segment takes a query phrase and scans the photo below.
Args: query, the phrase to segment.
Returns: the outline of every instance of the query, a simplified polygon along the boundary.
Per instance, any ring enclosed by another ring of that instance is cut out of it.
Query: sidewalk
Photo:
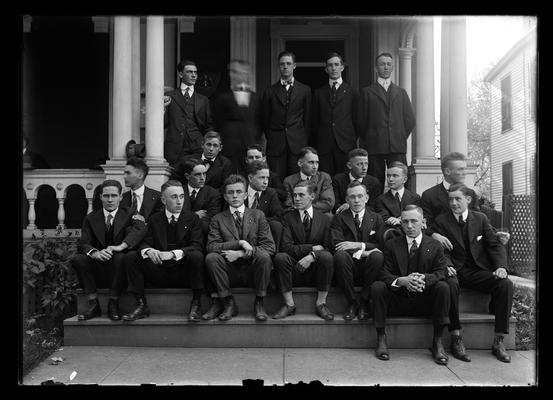
[[[154,383],[158,385],[221,385],[242,386],[243,379],[264,379],[264,386],[282,386],[286,383],[310,382],[316,380],[327,386],[526,386],[536,385],[536,351],[510,351],[511,363],[501,363],[488,350],[468,350],[473,362],[465,363],[450,356],[448,366],[441,366],[434,363],[429,350],[417,349],[390,349],[390,361],[381,361],[375,358],[373,349],[362,350],[358,349],[254,348],[180,348],[67,346],[60,349],[24,377],[22,385],[38,385],[50,379],[67,384],[130,385]],[[57,365],[51,365],[51,357],[62,357],[63,361]],[[74,370],[77,374],[71,382],[70,377]]]

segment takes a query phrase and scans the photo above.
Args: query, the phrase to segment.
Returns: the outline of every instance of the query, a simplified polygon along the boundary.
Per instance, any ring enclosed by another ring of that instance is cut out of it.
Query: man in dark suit
[[[177,70],[180,81],[179,88],[166,93],[164,100],[165,109],[164,124],[167,129],[164,146],[164,156],[171,166],[175,165],[182,156],[197,153],[201,151],[203,135],[213,128],[209,99],[197,92],[194,87],[198,76],[198,71],[195,62],[183,59],[177,66]]]
[[[126,187],[131,189],[124,193],[121,202],[121,206],[130,208],[136,213],[142,215],[147,222],[150,216],[160,210],[163,206],[160,197],[160,192],[145,186],[144,182],[149,172],[149,167],[143,159],[136,157],[130,157],[127,161],[124,171],[124,182]]]
[[[263,306],[263,299],[266,293],[272,267],[272,257],[275,253],[275,244],[272,237],[269,225],[262,211],[245,207],[244,202],[247,196],[246,183],[243,177],[239,175],[230,175],[224,183],[224,195],[229,207],[212,218],[208,237],[206,262],[206,267],[210,277],[216,287],[219,298],[214,300],[208,312],[201,317],[205,319],[212,319],[216,317],[223,321],[227,321],[238,314],[238,308],[233,298],[230,288],[237,285],[244,286],[254,286],[256,294],[254,305],[254,316],[257,321],[266,321],[268,317]],[[220,303],[221,298],[225,304]]]
[[[301,171],[288,176],[284,179],[284,183],[287,193],[287,198],[285,202],[285,207],[289,209],[293,208],[293,189],[298,182],[304,180],[311,182],[315,188],[315,198],[313,204],[314,208],[324,213],[331,213],[335,203],[334,193],[330,176],[325,172],[319,171],[319,159],[317,150],[312,147],[307,146],[300,150],[298,164]]]
[[[492,353],[502,362],[510,362],[510,358],[503,343],[503,335],[509,333],[509,319],[511,311],[513,298],[513,283],[508,277],[506,268],[507,264],[507,256],[505,246],[501,244],[493,230],[485,214],[475,211],[469,210],[468,206],[472,200],[470,189],[460,182],[450,185],[448,191],[450,211],[440,214],[434,221],[434,230],[449,239],[453,249],[446,250],[447,268],[448,274],[452,277],[456,276],[461,286],[491,294],[494,306],[495,320],[495,335],[492,347]],[[458,314],[458,296],[452,296],[452,306],[453,315],[450,314],[451,324],[449,328],[452,335],[452,344],[461,341],[461,350],[465,350],[460,337],[460,324]],[[453,290],[458,290],[458,285],[453,285]],[[455,353],[456,349],[451,350]]]
[[[212,102],[213,117],[215,129],[221,134],[224,144],[222,154],[231,160],[233,174],[238,173],[244,169],[244,156],[247,146],[259,142],[261,135],[261,103],[257,94],[250,89],[249,81],[250,67],[245,60],[232,60],[229,64],[230,90],[222,93]]]
[[[445,250],[452,250],[452,245],[449,239],[435,231],[433,227],[435,218],[440,214],[450,212],[448,190],[451,185],[457,183],[464,183],[466,175],[466,158],[464,154],[457,152],[451,152],[442,157],[441,162],[441,168],[443,175],[443,181],[440,183],[426,190],[422,194],[420,204],[424,212],[424,216],[426,221],[426,227],[425,234],[429,235],[440,242]],[[506,244],[511,236],[506,232],[495,232],[502,244]],[[475,193],[473,189],[469,189],[472,194],[472,200],[469,207],[474,210],[478,209]]]
[[[408,169],[406,165],[398,161],[392,161],[386,173],[389,190],[385,193],[376,198],[375,211],[380,214],[383,220],[388,228],[384,234],[384,239],[386,240],[395,236],[399,236],[403,235],[403,231],[401,227],[401,213],[405,206],[409,204],[419,205],[421,196],[406,189],[404,185],[408,177]]]
[[[369,197],[367,205],[372,211],[375,211],[375,206],[376,198],[382,194],[383,189],[381,184],[375,177],[368,174],[368,168],[369,164],[367,150],[360,148],[355,148],[348,153],[347,167],[350,172],[340,172],[334,175],[332,179],[332,184],[335,197],[335,203],[333,211],[337,214],[349,208],[349,204],[346,200],[347,187],[352,181],[357,181],[363,184],[367,189]]]
[[[184,175],[184,163],[188,160],[193,158],[202,160],[207,169],[206,180],[206,184],[218,190],[219,190],[227,177],[231,174],[232,166],[231,161],[220,153],[223,147],[222,139],[219,133],[214,131],[207,132],[203,139],[202,152],[192,155],[184,156],[175,167],[170,179],[176,179],[186,184],[186,179]]]
[[[406,155],[407,147],[407,138],[415,127],[415,117],[410,100],[405,90],[391,82],[391,74],[393,70],[393,59],[391,53],[381,53],[376,58],[377,81],[362,89],[362,97],[361,113],[364,117],[363,127],[360,136],[360,147],[367,149],[369,153],[369,173],[374,176],[384,185],[385,181],[385,166],[392,161],[399,161],[407,165]]]
[[[120,206],[122,186],[117,180],[105,180],[100,186],[100,197],[102,204],[102,208],[88,214],[84,219],[79,244],[79,253],[74,256],[72,264],[78,275],[80,283],[88,297],[88,309],[78,316],[78,320],[87,320],[101,315],[101,309],[97,296],[97,286],[110,288],[108,308],[108,317],[113,320],[121,320],[119,309],[119,297],[125,287],[125,256],[127,251],[137,247],[146,234],[146,225],[143,216],[134,213],[131,209]]]
[[[380,275],[380,280],[373,283],[371,289],[371,295],[374,311],[374,322],[377,332],[377,343],[375,351],[376,357],[382,360],[389,360],[385,331],[386,317],[394,315],[423,316],[431,315],[434,327],[434,334],[432,346],[432,354],[435,362],[441,365],[447,365],[448,358],[443,347],[442,336],[444,328],[449,322],[450,293],[448,284],[444,280],[446,268],[446,262],[442,247],[437,241],[422,233],[423,219],[423,213],[421,208],[415,205],[407,205],[401,215],[401,223],[406,235],[386,241],[384,248],[384,266]]]
[[[276,249],[279,249],[282,235],[282,226],[281,219],[284,213],[284,210],[274,189],[268,187],[269,175],[269,168],[266,162],[260,161],[254,161],[248,165],[248,180],[247,197],[245,201],[246,207],[263,211],[270,226],[272,235],[275,242]]]
[[[206,167],[201,160],[194,158],[190,158],[183,162],[183,170],[186,183],[183,184],[185,201],[184,208],[195,213],[200,218],[202,231],[205,243],[209,229],[210,219],[222,210],[222,200],[220,192],[210,186],[205,184],[207,173]]]
[[[326,320],[332,320],[334,316],[325,303],[331,283],[334,269],[332,256],[329,250],[329,239],[330,217],[312,208],[312,203],[314,199],[314,185],[307,181],[299,181],[294,188],[294,209],[287,212],[283,218],[284,230],[282,245],[282,251],[275,256],[274,262],[278,278],[279,284],[285,303],[273,317],[275,319],[281,319],[295,314],[296,310],[292,293],[293,284],[299,286],[315,284],[318,290],[315,310],[317,315]]]
[[[193,297],[188,315],[189,321],[200,321],[200,298],[203,288],[204,259],[203,250],[204,243],[199,219],[197,215],[183,208],[186,201],[183,187],[179,181],[170,180],[161,185],[162,201],[165,207],[151,217],[148,223],[148,231],[138,251],[131,252],[127,257],[127,273],[129,284],[129,291],[135,295],[137,302],[137,307],[131,312],[123,316],[123,321],[133,321],[149,316],[150,312],[144,292],[145,279],[156,287],[191,287],[193,291]]]
[[[338,53],[333,52],[327,55],[325,64],[325,71],[329,77],[329,83],[315,90],[313,98],[313,123],[312,144],[318,150],[320,158],[320,169],[326,172],[331,176],[339,172],[343,172],[346,166],[348,152],[357,146],[358,126],[359,92],[341,79],[344,68],[343,59]]]
[[[294,79],[293,72],[296,67],[295,56],[292,52],[283,51],[278,56],[280,75],[280,80],[265,91],[262,102],[262,115],[263,127],[267,141],[267,157],[270,168],[281,177],[292,174],[297,171],[298,154],[302,148],[308,145],[311,125],[311,88]]]
[[[266,162],[266,156],[263,147],[259,144],[253,144],[247,147],[245,159],[245,168],[242,172],[242,175],[247,178],[247,166],[254,161],[261,161]],[[281,204],[285,203],[287,197],[287,193],[281,179],[275,172],[270,170],[269,173],[269,178],[268,187],[272,188],[276,191]]]
[[[384,224],[381,217],[366,206],[368,199],[367,188],[356,180],[348,185],[346,199],[349,205],[349,210],[342,212],[334,217],[331,224],[331,250],[334,255],[334,261],[338,285],[342,288],[349,305],[348,310],[342,317],[348,321],[358,317],[360,321],[368,318],[368,304],[370,292],[370,286],[377,278],[383,263],[383,255],[379,248]],[[354,288],[355,284],[363,287],[359,301],[357,298]]]

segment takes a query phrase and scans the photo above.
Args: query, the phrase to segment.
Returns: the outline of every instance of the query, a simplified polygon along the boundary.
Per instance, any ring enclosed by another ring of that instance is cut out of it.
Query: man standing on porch
[[[393,56],[389,53],[381,53],[376,58],[376,65],[377,81],[362,89],[362,98],[361,113],[364,117],[360,139],[360,147],[365,148],[369,154],[369,174],[377,178],[384,187],[385,183],[385,168],[391,161],[399,161],[407,165],[406,153],[407,149],[407,138],[415,127],[415,117],[410,100],[405,90],[391,82],[391,76],[393,69]]]
[[[280,80],[265,91],[262,102],[262,122],[267,141],[266,150],[269,167],[281,177],[290,175],[298,171],[298,155],[301,149],[308,145],[311,121],[311,89],[306,85],[294,79],[293,72],[296,67],[296,58],[294,52],[284,51],[278,55],[280,75]]]

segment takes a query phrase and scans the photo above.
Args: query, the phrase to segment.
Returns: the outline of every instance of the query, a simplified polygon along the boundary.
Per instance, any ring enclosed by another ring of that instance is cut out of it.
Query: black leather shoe
[[[192,300],[188,316],[188,320],[192,322],[196,322],[200,321],[201,317],[201,305],[199,300]]]
[[[150,315],[150,310],[146,302],[146,298],[139,298],[137,301],[137,307],[131,313],[123,315],[123,320],[126,321],[133,321],[147,317]]]
[[[377,335],[377,345],[375,349],[375,354],[378,359],[386,361],[389,360],[389,354],[386,341],[386,336],[387,335],[383,334],[381,335]]]
[[[360,320],[365,320],[369,319],[368,303],[364,301],[361,301],[358,312],[358,314],[357,318]]]
[[[254,304],[254,315],[256,320],[259,321],[266,321],[268,318],[268,314],[265,312],[262,301],[255,301]]]
[[[357,315],[358,313],[358,306],[357,302],[352,302],[354,303],[350,304],[348,311],[343,315],[343,319],[347,321],[353,320]]]
[[[471,362],[471,361],[470,357],[466,354],[466,349],[462,340],[462,337],[459,335],[451,335],[451,344],[450,349],[453,356],[458,359],[465,362]]]
[[[82,321],[92,319],[92,318],[101,316],[101,310],[99,302],[97,298],[96,299],[88,301],[88,309],[83,314],[79,314],[78,316],[78,320]]]
[[[238,315],[238,308],[232,297],[227,300],[224,300],[224,308],[223,310],[218,317],[219,320],[224,321],[230,320],[234,316]]]
[[[217,297],[218,298],[211,298],[211,302],[210,307],[207,312],[200,317],[204,320],[212,320],[216,318],[220,315],[223,310],[221,299]]]
[[[316,314],[320,317],[325,320],[333,320],[334,316],[325,303],[321,304],[316,306]]]
[[[492,354],[494,354],[498,360],[506,363],[510,363],[511,362],[511,358],[508,354],[505,348],[503,341],[503,337],[496,337],[492,346]]]
[[[287,317],[288,316],[295,315],[296,313],[296,307],[295,305],[291,306],[289,306],[285,304],[271,317],[274,319],[282,319]]]
[[[433,342],[431,351],[435,362],[440,365],[447,365],[448,361],[448,358],[445,352],[441,338],[437,339],[434,339]]]
[[[107,313],[109,318],[113,321],[117,321],[121,320],[121,315],[119,311],[119,301],[115,299],[110,298],[108,304],[108,311]]]

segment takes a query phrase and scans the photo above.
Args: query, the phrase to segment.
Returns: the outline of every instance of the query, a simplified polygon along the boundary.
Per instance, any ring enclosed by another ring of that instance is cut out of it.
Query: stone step
[[[174,347],[209,347],[312,348],[373,348],[375,344],[376,334],[372,319],[364,321],[344,321],[338,314],[333,321],[325,321],[311,313],[303,313],[280,320],[256,321],[249,310],[241,313],[230,321],[222,322],[217,320],[194,322],[190,322],[181,314],[153,314],[149,317],[132,322],[112,321],[104,316],[87,321],[77,321],[77,316],[64,320],[64,346],[133,346]],[[426,348],[430,347],[433,331],[431,320],[426,318],[396,317],[387,319],[387,331],[389,348]],[[474,313],[461,313],[461,320],[465,345],[471,349],[490,349],[494,331],[494,315]],[[515,349],[515,319],[511,317],[510,334],[505,337],[505,344],[508,349]],[[449,335],[444,333],[444,343],[447,349],[449,345]]]
[[[178,289],[174,288],[164,289],[152,289],[146,289],[146,298],[152,314],[184,314],[188,312],[192,295],[191,289]],[[478,313],[487,314],[490,295],[468,289],[462,288],[460,296],[460,313]],[[294,288],[294,299],[298,313],[314,313],[317,294],[316,288],[306,287]],[[253,309],[254,291],[249,288],[234,288],[232,291],[239,310],[250,313]],[[331,288],[327,297],[327,304],[331,311],[337,314],[343,314],[349,307],[341,289]],[[281,293],[269,292],[264,300],[265,309],[270,314],[275,313],[283,304]],[[125,293],[121,296],[120,303],[121,313],[128,313],[135,308],[135,297],[129,293]],[[98,289],[98,296],[103,312],[107,311],[108,295],[108,289]],[[78,309],[80,313],[87,308],[87,297],[79,288],[78,293]],[[206,312],[209,307],[209,301],[205,295],[201,298],[202,312]]]

